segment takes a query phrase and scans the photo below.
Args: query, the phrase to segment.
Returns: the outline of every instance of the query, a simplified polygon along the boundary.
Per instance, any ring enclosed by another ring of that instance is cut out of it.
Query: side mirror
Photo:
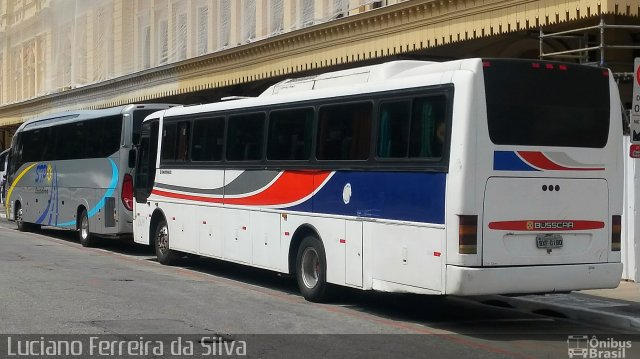
[[[136,149],[130,149],[128,155],[128,167],[130,168],[134,168],[136,164],[136,161],[137,153]]]

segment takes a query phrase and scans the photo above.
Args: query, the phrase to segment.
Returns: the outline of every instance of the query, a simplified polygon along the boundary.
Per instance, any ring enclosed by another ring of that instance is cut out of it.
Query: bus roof
[[[256,107],[284,103],[290,103],[371,92],[386,91],[410,87],[418,87],[430,84],[441,84],[443,80],[438,76],[450,71],[462,70],[475,71],[482,71],[482,60],[478,58],[443,62],[438,62],[407,60],[401,60],[346,70],[332,72],[316,76],[297,79],[284,80],[270,87],[258,97],[225,101],[199,105],[169,109],[163,112],[162,116],[168,117],[182,115],[231,110],[249,107]],[[430,78],[429,82],[425,81],[426,76]]]
[[[60,124],[76,122],[96,118],[118,115],[134,107],[139,107],[142,109],[158,109],[156,110],[166,109],[167,107],[180,106],[175,104],[153,104],[128,104],[109,108],[92,110],[74,110],[40,116],[26,121],[20,126],[16,132],[31,129],[42,128],[51,126],[54,124]]]

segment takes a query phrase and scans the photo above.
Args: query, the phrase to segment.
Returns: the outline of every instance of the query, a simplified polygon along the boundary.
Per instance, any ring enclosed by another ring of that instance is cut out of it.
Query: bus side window
[[[410,107],[412,103],[408,100],[400,101],[383,103],[380,108],[380,114],[377,156],[383,158],[406,158],[408,155],[408,148],[409,132],[411,120]]]
[[[176,149],[177,128],[177,124],[173,123],[167,123],[165,122],[163,127],[162,134],[162,139],[161,160],[166,161],[174,161],[176,157],[175,155]]]
[[[393,101],[382,103],[380,107],[380,116],[378,134],[377,155],[381,158],[434,159],[441,158],[446,132],[446,122],[445,113],[446,97],[440,95],[407,100]]]
[[[232,161],[254,161],[262,159],[263,149],[264,128],[265,116],[263,113],[255,113],[253,114],[246,114],[230,116],[228,128],[227,138],[226,159]]]
[[[371,127],[372,105],[368,102],[359,103],[344,104],[324,106],[320,108],[319,117],[318,142],[316,155],[319,160],[367,160],[369,153]]]
[[[305,160],[309,158],[311,147],[311,132],[314,112],[312,108],[306,109],[298,109],[278,111],[271,111],[269,118],[269,128],[267,152],[267,160]]]
[[[222,158],[223,143],[225,126],[225,117],[218,117],[216,118],[210,118],[198,119],[194,121],[193,130],[193,136],[191,152],[191,159],[194,161],[220,161]]]
[[[185,121],[178,124],[177,145],[176,160],[181,162],[187,161],[188,157],[189,149],[190,127],[190,123]]]

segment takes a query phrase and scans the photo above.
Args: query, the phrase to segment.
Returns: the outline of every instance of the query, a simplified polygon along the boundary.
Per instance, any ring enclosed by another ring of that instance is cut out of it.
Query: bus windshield
[[[489,60],[484,62],[484,77],[486,93],[489,134],[493,143],[499,145],[546,146],[567,147],[602,148],[606,145],[609,132],[609,83],[608,72],[601,68],[550,63],[534,63],[530,61],[498,60]]]

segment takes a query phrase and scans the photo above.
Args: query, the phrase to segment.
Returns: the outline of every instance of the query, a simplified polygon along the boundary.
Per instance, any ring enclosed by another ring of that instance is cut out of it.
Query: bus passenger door
[[[149,242],[147,227],[149,218],[151,214],[151,207],[147,204],[147,200],[152,190],[155,179],[158,139],[158,120],[154,120],[143,123],[142,132],[140,142],[137,147],[137,156],[135,173],[134,178],[134,241],[138,243],[148,244]]]
[[[362,287],[363,281],[363,262],[362,257],[363,253],[363,225],[361,221],[351,221],[346,221],[345,242],[345,248],[346,256],[345,281],[347,285]]]

